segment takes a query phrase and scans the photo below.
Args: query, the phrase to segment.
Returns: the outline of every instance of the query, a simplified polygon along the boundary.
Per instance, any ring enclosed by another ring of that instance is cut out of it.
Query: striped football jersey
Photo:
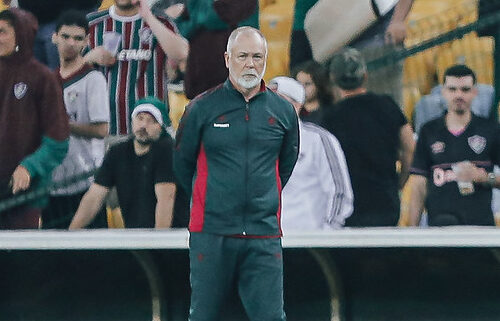
[[[108,88],[110,97],[110,135],[122,135],[130,133],[131,129],[130,120],[133,105],[137,99],[147,96],[154,96],[166,102],[166,86],[165,65],[167,58],[154,35],[149,27],[138,14],[128,17],[118,16],[115,12],[113,5],[109,10],[93,13],[88,16],[90,29],[89,36],[89,49],[104,45],[105,33],[116,33],[122,36],[116,55],[117,61],[113,66],[104,68],[104,73],[107,79]],[[170,31],[178,32],[173,23],[163,18],[159,18]]]

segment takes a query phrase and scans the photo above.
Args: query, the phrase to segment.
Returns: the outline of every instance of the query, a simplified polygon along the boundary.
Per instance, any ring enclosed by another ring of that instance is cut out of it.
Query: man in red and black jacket
[[[229,38],[225,56],[226,66],[229,70],[229,78],[225,83],[195,98],[187,108],[179,128],[174,156],[174,170],[180,184],[191,196],[190,242],[191,282],[192,290],[190,320],[217,320],[224,299],[234,282],[237,284],[243,305],[251,320],[285,320],[283,301],[280,213],[281,191],[291,174],[298,156],[299,135],[297,117],[291,104],[265,87],[262,77],[265,71],[267,52],[267,42],[258,30],[250,27],[242,27],[235,30]]]

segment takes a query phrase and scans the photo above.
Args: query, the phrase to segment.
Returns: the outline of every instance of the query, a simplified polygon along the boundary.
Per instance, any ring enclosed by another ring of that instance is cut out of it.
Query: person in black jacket
[[[267,43],[264,37],[258,30],[251,27],[241,27],[232,32],[228,41],[225,62],[230,74],[226,82],[208,91],[194,99],[187,108],[178,130],[174,155],[174,172],[181,186],[191,195],[190,246],[191,285],[192,289],[190,316],[190,321],[207,320],[218,320],[224,299],[235,282],[244,307],[250,319],[262,321],[285,320],[283,305],[283,275],[280,220],[281,190],[288,181],[298,156],[298,123],[297,116],[291,104],[267,88],[262,80],[266,65]]]

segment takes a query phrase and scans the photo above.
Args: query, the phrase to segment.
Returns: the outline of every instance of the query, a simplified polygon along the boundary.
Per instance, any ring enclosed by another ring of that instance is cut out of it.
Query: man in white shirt
[[[303,230],[333,229],[342,227],[346,218],[350,216],[353,210],[353,193],[344,154],[337,139],[329,132],[315,124],[299,121],[300,142],[299,157],[288,183],[283,190],[282,199],[282,228],[284,232],[298,229]],[[269,87],[290,102],[298,114],[305,101],[305,92],[303,86],[294,79],[287,77],[276,77],[270,81]]]
[[[60,65],[56,72],[63,88],[64,102],[69,119],[70,133],[71,133],[68,152],[62,164],[55,169],[52,177],[54,182],[62,182],[73,177],[96,169],[101,165],[104,154],[104,138],[108,133],[110,117],[107,86],[105,77],[101,72],[86,64],[81,53],[88,40],[88,23],[84,14],[78,11],[71,10],[63,12],[56,23],[56,29],[52,39],[59,53]],[[81,199],[92,183],[92,177],[69,185],[65,184],[51,190],[49,204],[42,213],[42,228],[50,229],[59,228],[67,228],[73,216],[77,209]],[[106,217],[102,214],[93,226],[98,227],[106,227]]]

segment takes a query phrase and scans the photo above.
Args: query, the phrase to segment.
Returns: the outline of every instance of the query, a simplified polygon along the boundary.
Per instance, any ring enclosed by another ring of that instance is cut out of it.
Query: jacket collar
[[[236,89],[231,82],[229,78],[228,77],[224,83],[224,88],[234,95],[242,98],[243,99],[244,99],[243,94]],[[255,96],[251,98],[251,100],[255,99],[255,97],[259,96],[261,93],[266,92],[267,88],[264,80],[261,80],[259,92]]]

